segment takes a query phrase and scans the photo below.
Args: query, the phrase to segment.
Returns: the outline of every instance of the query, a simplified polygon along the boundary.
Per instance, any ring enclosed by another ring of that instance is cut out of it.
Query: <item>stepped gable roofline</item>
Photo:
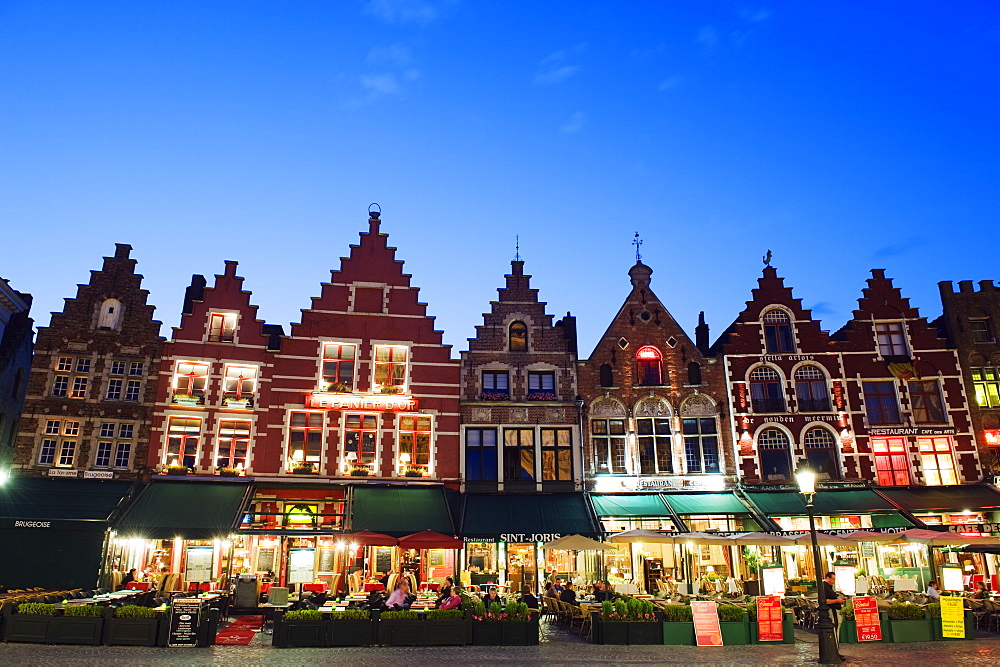
[[[919,309],[910,305],[908,298],[902,296],[901,289],[895,286],[892,278],[885,277],[885,269],[870,269],[871,277],[866,280],[867,286],[862,289],[862,296],[858,300],[858,308],[852,311],[852,319],[831,336],[832,340],[840,342],[850,341],[859,323],[865,327],[864,337],[870,336],[867,330],[873,320],[915,320],[923,322],[927,328],[936,331],[936,327],[928,322],[926,318],[920,316]],[[944,344],[945,340],[938,330],[937,335]]]
[[[243,289],[244,277],[237,275],[238,260],[224,260],[224,273],[214,275],[215,279],[213,287],[207,287],[207,282],[204,276],[199,274],[192,275],[191,283],[185,290],[180,326],[172,327],[173,339],[177,340],[177,334],[184,329],[187,318],[194,315],[198,305],[204,304],[209,311],[214,307],[230,310],[244,311],[251,315],[252,321],[260,325],[256,333],[264,338],[269,335],[262,330],[266,322],[255,317],[259,307],[249,302],[253,291]],[[245,321],[240,324],[241,336],[248,334],[253,332]],[[238,294],[239,308],[232,308],[236,303]],[[233,300],[229,303],[223,301],[228,297]]]

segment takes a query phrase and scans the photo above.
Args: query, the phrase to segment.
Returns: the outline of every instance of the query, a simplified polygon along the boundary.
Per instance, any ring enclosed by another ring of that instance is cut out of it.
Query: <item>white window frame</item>
[[[226,421],[232,421],[243,422],[248,425],[248,431],[246,453],[246,461],[242,469],[244,471],[249,469],[254,441],[254,436],[255,420],[236,415],[220,414],[215,421],[215,445],[212,458],[212,464],[214,468],[218,469],[218,460],[220,455],[222,435],[222,424]],[[231,450],[230,459],[234,458]]]
[[[430,419],[430,425],[428,451],[427,478],[434,478],[435,472],[436,446],[436,415],[427,413],[397,413],[395,417],[394,438],[394,476],[403,477],[404,469],[416,463],[404,463],[401,459],[401,438],[402,432],[401,425],[403,417],[424,418]],[[405,431],[409,433],[418,433],[421,431]]]
[[[358,380],[360,373],[362,340],[344,339],[320,338],[319,342],[320,346],[318,358],[316,387],[320,391],[327,391],[326,384],[324,377],[323,367],[325,359],[325,349],[326,345],[350,345],[355,347],[355,355],[353,373],[351,384],[351,391],[354,392],[358,391]],[[372,364],[372,376],[374,372],[374,367]]]
[[[160,461],[167,466],[172,465],[168,451],[169,447],[170,429],[170,424],[172,419],[196,419],[199,423],[199,429],[197,433],[199,441],[199,445],[195,458],[194,470],[200,470],[199,463],[204,456],[205,442],[204,442],[206,423],[207,420],[204,414],[187,412],[179,412],[170,411],[165,416],[163,443],[163,454]],[[183,465],[183,460],[184,454],[182,450],[177,456],[178,461],[178,465]]]
[[[326,476],[326,466],[328,455],[328,437],[330,430],[330,415],[327,411],[291,406],[286,406],[283,424],[281,466],[281,474],[293,475],[292,470],[295,463],[291,455],[291,434],[292,430],[291,419],[292,413],[302,412],[322,415],[322,421],[320,443],[320,459],[317,463],[317,476]]]
[[[366,411],[351,410],[340,412],[339,441],[337,464],[338,470],[342,475],[350,476],[350,468],[356,464],[350,462],[347,457],[346,446],[347,419],[348,415],[361,415],[362,419],[367,416],[374,416],[376,420],[375,439],[375,449],[374,456],[369,477],[380,477],[381,465],[383,428],[382,419],[382,413]],[[362,443],[359,442],[359,454]]]
[[[373,393],[380,393],[382,387],[376,383],[376,367],[379,362],[376,361],[377,351],[381,347],[400,348],[406,349],[406,361],[404,367],[404,379],[402,384],[398,385],[400,394],[405,394],[409,393],[411,381],[412,363],[412,356],[413,348],[411,344],[389,341],[372,341],[371,345],[370,364],[370,386]]]

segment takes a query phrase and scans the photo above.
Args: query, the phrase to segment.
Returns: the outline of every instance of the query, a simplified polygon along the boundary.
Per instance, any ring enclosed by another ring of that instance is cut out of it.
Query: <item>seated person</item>
[[[576,598],[576,592],[574,591],[572,582],[566,582],[564,589],[560,594],[560,601],[574,605],[578,605]]]
[[[613,593],[605,581],[599,581],[594,583],[594,597],[597,602],[601,602],[613,599]]]
[[[386,607],[394,610],[409,609],[411,602],[409,598],[409,584],[405,579],[401,579],[397,584],[395,589],[386,602]]]
[[[543,596],[545,597],[558,598],[558,593],[551,582],[546,582],[544,587]]]
[[[496,603],[502,606],[504,603],[503,599],[497,594],[495,586],[490,586],[486,595],[482,599],[484,605],[488,608],[492,604]]]
[[[940,592],[938,586],[937,580],[931,580],[928,584],[925,594],[927,597],[934,601],[940,600]]]
[[[540,608],[540,601],[533,595],[528,587],[524,587],[521,596],[516,600],[520,603],[523,603],[527,605],[529,609],[536,610]]]
[[[557,578],[553,584],[553,588],[556,592],[560,594],[565,588],[565,584],[562,580]]]
[[[444,610],[457,608],[461,605],[462,601],[461,597],[454,593],[453,589],[449,586],[445,586],[442,590],[442,594],[438,599],[437,608]]]
[[[986,586],[985,582],[980,581],[976,583],[975,589],[970,598],[972,599],[985,600],[990,598],[990,593]]]

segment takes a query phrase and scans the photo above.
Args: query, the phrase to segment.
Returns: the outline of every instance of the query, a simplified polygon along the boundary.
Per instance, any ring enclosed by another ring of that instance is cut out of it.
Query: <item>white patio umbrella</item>
[[[559,549],[579,551],[591,551],[595,550],[600,551],[614,549],[615,547],[596,540],[579,535],[569,535],[551,541],[542,545],[542,549]]]
[[[730,544],[743,545],[783,546],[790,546],[795,544],[795,540],[789,537],[774,535],[758,532],[751,532],[735,536],[731,540]]]
[[[860,530],[847,534],[842,537],[845,541],[858,543],[863,542],[886,544],[890,543],[898,539],[900,533],[882,533]]]
[[[619,544],[620,543],[649,543],[672,544],[683,542],[681,538],[684,533],[675,533],[667,534],[651,531],[639,529],[633,529],[612,535],[607,538],[607,542]]]
[[[852,543],[852,542],[841,537],[821,532],[817,532],[817,544],[820,546],[845,546]],[[812,545],[810,533],[806,533],[793,539],[797,545],[810,546]]]
[[[894,544],[915,543],[930,546],[944,546],[974,544],[1000,544],[1000,538],[989,536],[969,536],[951,532],[937,531],[914,528],[895,535],[896,539],[890,543]]]
[[[684,544],[692,544],[702,546],[733,546],[735,543],[731,537],[717,535],[701,532],[691,532],[687,533],[678,533],[676,537],[677,543]]]

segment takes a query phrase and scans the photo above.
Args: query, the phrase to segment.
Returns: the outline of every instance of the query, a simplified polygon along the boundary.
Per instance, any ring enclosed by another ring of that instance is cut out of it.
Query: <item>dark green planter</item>
[[[743,621],[724,621],[720,622],[720,626],[724,645],[746,645],[750,644],[750,629],[745,615]]]
[[[951,637],[947,638],[943,637],[942,632],[942,620],[939,618],[930,618],[932,634],[932,639],[936,641],[958,641],[975,639],[974,617],[971,609],[964,609],[964,621],[965,635],[963,639],[955,638]]]
[[[466,621],[463,617],[458,619],[424,619],[423,624],[423,645],[430,646],[453,646],[466,644]]]
[[[625,622],[610,622],[600,621],[595,625],[593,635],[594,643],[606,645],[629,645],[629,624]]]
[[[502,627],[503,623],[499,622],[479,621],[473,621],[472,624],[473,645],[480,646],[502,646]]]
[[[663,640],[662,644],[669,645],[685,645],[690,646],[695,645],[695,635],[693,622],[678,622],[664,621],[662,624]]]
[[[65,644],[100,645],[103,637],[104,617],[78,617],[54,616],[49,628],[50,632],[48,643]]]
[[[890,626],[891,642],[896,643],[927,642],[932,641],[931,624],[927,618],[920,620],[890,620]]]
[[[3,630],[3,641],[16,642],[47,643],[50,625],[56,618],[50,615],[21,615],[15,614],[9,615],[5,614],[5,620]]]
[[[536,617],[526,622],[507,622],[497,623],[501,628],[501,642],[503,646],[533,646],[539,644],[539,623],[536,615]]]
[[[375,623],[369,619],[333,620],[331,624],[330,646],[370,646],[376,643],[374,636]]]
[[[755,645],[758,644],[795,644],[794,627],[794,615],[790,612],[783,612],[782,620],[783,638],[781,642],[761,642],[759,638],[759,627],[756,620],[749,620],[750,638],[750,643]]]
[[[406,620],[390,621],[380,620],[378,630],[380,644],[392,646],[417,646],[423,644],[423,624],[418,620]]]
[[[326,619],[315,621],[288,621],[276,617],[273,624],[272,645],[279,648],[302,647],[330,647],[331,622]]]
[[[160,615],[154,618],[119,618],[109,617],[105,619],[104,640],[105,645],[130,646],[158,646]]]

